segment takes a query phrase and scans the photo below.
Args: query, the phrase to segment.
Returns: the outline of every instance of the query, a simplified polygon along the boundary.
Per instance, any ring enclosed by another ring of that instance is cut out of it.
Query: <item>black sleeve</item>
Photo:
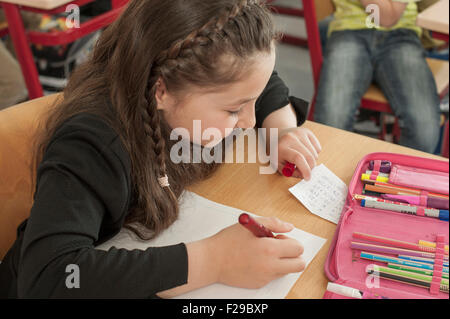
[[[308,102],[295,97],[289,96],[289,90],[276,71],[274,71],[265,89],[262,94],[258,99],[256,103],[256,113],[257,127],[261,128],[265,119],[272,113],[286,106],[290,103],[293,106],[297,116],[297,126],[302,126],[306,119],[308,110]]]
[[[111,224],[122,223],[129,204],[130,192],[129,173],[125,162],[117,153],[119,139],[104,133],[108,128],[104,122],[98,120],[89,124],[72,122],[72,125],[63,125],[47,148],[44,158],[38,169],[36,196],[24,235],[18,272],[18,296],[22,298],[152,298],[158,292],[187,283],[187,253],[185,244],[142,250],[129,250],[112,248],[108,251],[102,251],[94,248],[101,235],[102,226],[107,220]],[[73,265],[79,269],[79,288],[68,289],[66,282],[75,284]]]

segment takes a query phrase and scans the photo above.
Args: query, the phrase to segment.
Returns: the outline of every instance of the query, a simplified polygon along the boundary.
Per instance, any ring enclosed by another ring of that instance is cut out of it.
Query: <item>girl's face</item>
[[[269,54],[262,54],[253,58],[250,66],[245,70],[242,79],[234,83],[216,88],[193,88],[179,101],[165,89],[165,85],[160,82],[156,93],[156,98],[159,109],[164,111],[164,117],[172,129],[181,128],[188,130],[192,142],[205,146],[212,147],[230,134],[232,129],[240,128],[245,129],[254,127],[256,123],[255,110],[255,103],[267,85],[275,66],[275,49]],[[200,135],[194,129],[194,122],[197,120],[201,121],[201,137],[206,129],[214,129],[221,132],[221,139],[209,137],[205,140],[194,140],[194,136]]]

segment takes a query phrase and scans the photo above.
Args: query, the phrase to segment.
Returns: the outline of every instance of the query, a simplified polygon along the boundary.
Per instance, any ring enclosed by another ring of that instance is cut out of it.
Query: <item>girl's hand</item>
[[[258,238],[240,224],[236,224],[221,231],[209,239],[210,247],[214,247],[213,258],[215,257],[217,270],[217,281],[226,285],[244,288],[255,289],[263,287],[273,280],[290,273],[294,273],[303,271],[305,267],[305,263],[300,256],[303,254],[303,247],[299,242],[284,235],[279,235],[275,238]],[[293,225],[285,223],[276,218],[258,218],[256,220],[270,230],[276,233],[284,233],[293,230]]]
[[[313,133],[307,128],[298,127],[296,128],[288,129],[281,132],[279,137],[278,154],[278,170],[281,174],[284,167],[288,162],[296,165],[296,169],[292,177],[301,178],[305,178],[306,180],[310,180],[312,170],[316,165],[320,153],[322,149],[320,143]]]

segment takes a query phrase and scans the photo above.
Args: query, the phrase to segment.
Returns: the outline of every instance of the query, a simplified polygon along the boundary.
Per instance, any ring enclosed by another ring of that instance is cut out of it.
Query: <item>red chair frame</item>
[[[442,144],[442,153],[441,153],[443,157],[449,158],[449,120],[447,120],[445,125],[444,132],[444,136]]]
[[[45,33],[25,30],[22,18],[19,11],[21,10],[45,14],[55,14],[65,12],[67,6],[71,4],[82,6],[95,0],[74,0],[62,6],[49,10],[40,9],[3,2],[0,1],[5,13],[9,27],[0,31],[0,35],[10,34],[15,49],[16,55],[22,71],[29,94],[29,99],[33,99],[44,96],[42,86],[39,81],[39,75],[31,51],[30,44],[37,44],[47,46],[51,46],[67,44],[105,27],[114,22],[121,12],[128,0],[111,0],[112,10],[93,18],[86,22],[81,24],[79,28],[70,29],[65,31]]]
[[[304,18],[304,10],[300,9],[287,7],[278,5],[271,5],[276,0],[266,0],[266,2],[269,6],[270,10],[275,14],[284,15],[295,17]],[[283,34],[281,41],[284,43],[297,46],[304,47],[308,47],[308,40],[303,38],[294,36],[287,34]]]

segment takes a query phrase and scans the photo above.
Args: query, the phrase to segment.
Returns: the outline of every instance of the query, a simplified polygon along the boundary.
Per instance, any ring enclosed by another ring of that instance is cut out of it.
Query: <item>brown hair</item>
[[[162,112],[157,110],[155,96],[157,79],[162,79],[170,93],[182,92],[189,85],[204,87],[228,84],[237,80],[249,59],[259,52],[271,53],[273,41],[276,37],[270,13],[265,6],[256,0],[132,0],[117,21],[107,28],[102,34],[89,61],[75,70],[64,92],[64,99],[47,119],[43,136],[39,137],[36,152],[34,170],[42,159],[46,146],[57,128],[74,115],[85,112],[101,116],[117,132],[130,156],[133,199],[125,224],[143,239],[155,236],[172,224],[178,218],[178,198],[187,186],[210,176],[217,168],[217,164],[175,164],[169,160],[170,146],[170,128],[165,120]],[[158,178],[167,175],[171,186],[163,188],[158,184]],[[152,234],[147,236],[132,225],[140,223]],[[225,55],[232,57],[226,66],[222,59]]]

